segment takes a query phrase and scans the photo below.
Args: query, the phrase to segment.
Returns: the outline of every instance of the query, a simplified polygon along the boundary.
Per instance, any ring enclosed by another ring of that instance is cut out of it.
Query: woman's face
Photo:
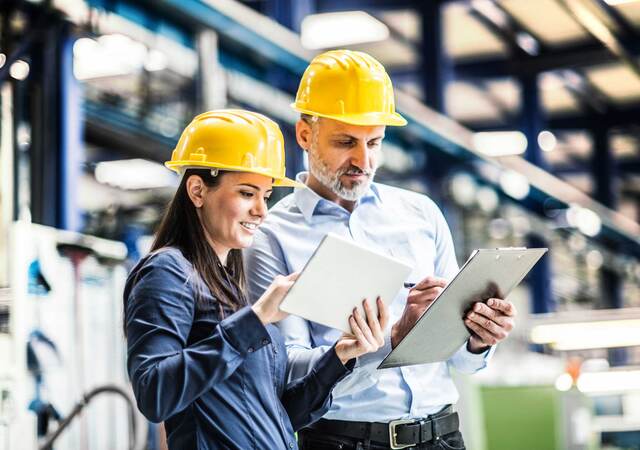
[[[223,172],[221,177],[219,185],[215,187],[207,187],[200,178],[194,175],[187,181],[188,187],[193,178],[197,178],[201,184],[201,195],[196,197],[190,196],[196,207],[207,236],[221,260],[225,263],[228,252],[232,249],[239,249],[251,246],[254,234],[263,221],[267,213],[267,201],[272,192],[272,178],[262,175],[243,172]],[[190,194],[194,192],[193,185],[190,189]]]

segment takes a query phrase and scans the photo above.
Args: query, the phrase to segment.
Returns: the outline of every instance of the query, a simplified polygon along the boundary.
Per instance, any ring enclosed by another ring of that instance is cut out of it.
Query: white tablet
[[[548,249],[544,248],[505,248],[503,249],[486,249],[476,250],[454,278],[446,287],[398,345],[379,365],[378,369],[444,361],[450,358],[467,340],[470,334],[462,319],[474,303],[494,297],[505,298],[514,287],[518,285],[521,281]]]
[[[410,266],[392,257],[371,250],[344,237],[329,233],[323,239],[305,266],[300,275],[287,294],[280,307],[284,311],[324,325],[350,333],[351,329],[347,319],[356,306],[364,316],[362,302],[366,297],[377,313],[376,299],[379,295],[385,304],[389,305],[402,287],[412,270]]]

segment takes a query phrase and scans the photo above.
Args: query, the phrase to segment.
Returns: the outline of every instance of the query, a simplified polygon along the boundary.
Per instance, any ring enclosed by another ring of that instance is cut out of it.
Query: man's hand
[[[472,310],[468,312],[465,318],[465,325],[472,331],[472,335],[469,340],[467,346],[468,350],[472,353],[482,353],[492,346],[497,344],[505,339],[514,327],[515,323],[514,319],[517,313],[515,306],[510,302],[506,300],[495,298],[490,298],[484,303],[479,301],[473,305]]]
[[[402,316],[392,327],[391,332],[391,340],[392,348],[395,348],[397,345],[411,329],[417,321],[442,291],[447,284],[447,280],[437,277],[431,276],[425,278],[410,290]]]

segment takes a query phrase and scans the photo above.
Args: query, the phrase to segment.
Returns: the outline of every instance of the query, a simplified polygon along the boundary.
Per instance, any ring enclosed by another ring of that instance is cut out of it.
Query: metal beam
[[[575,175],[589,172],[591,170],[588,163],[583,160],[575,160],[570,163],[557,164],[550,167],[550,171],[557,176],[562,176]],[[619,158],[615,160],[616,171],[622,176],[630,174],[640,174],[640,158],[634,157],[636,158]]]
[[[380,10],[388,10],[413,9],[417,7],[420,2],[416,2],[415,0],[317,0],[317,11],[320,12],[346,11],[357,10],[369,10],[373,11]],[[437,1],[435,0],[428,0],[428,2]]]
[[[598,115],[590,113],[584,114],[574,114],[548,117],[546,121],[547,128],[554,130],[570,130],[589,129],[594,123],[600,123],[604,126],[609,127],[621,127],[637,125],[639,122],[638,117],[640,117],[640,105],[635,105],[624,109],[609,110],[606,114]],[[503,123],[497,123],[493,124],[485,122],[477,122],[467,121],[462,124],[475,131],[496,131],[513,129],[513,127]]]
[[[640,64],[636,60],[636,55],[633,49],[617,36],[615,32],[609,28],[607,24],[583,3],[579,0],[556,0],[558,4],[564,8],[581,26],[595,38],[600,41],[603,45],[621,61],[627,65],[630,69],[640,77]]]
[[[422,88],[424,101],[428,106],[437,111],[443,113],[445,108],[444,97],[446,78],[446,67],[448,63],[444,48],[442,24],[443,18],[440,3],[437,1],[424,2],[419,8],[418,13],[421,21],[422,41],[422,45],[420,49],[420,71],[421,75],[420,80]]]
[[[542,52],[538,55],[518,60],[499,58],[486,59],[479,61],[459,61],[454,64],[455,72],[467,77],[490,77],[494,78],[507,77],[515,77],[525,74],[539,73],[562,69],[579,69],[619,61],[614,55],[600,44],[594,42],[575,44],[559,49]],[[640,56],[640,40],[623,40],[625,46],[636,57]],[[415,70],[415,68],[407,67],[405,71]]]
[[[473,132],[450,119],[428,108],[413,97],[397,91],[397,108],[409,121],[409,125],[398,132],[409,133],[412,138],[421,140],[424,144],[433,146],[463,162],[473,163],[475,168],[488,183],[499,186],[499,174],[506,170],[518,171],[529,180],[531,187],[529,197],[523,204],[535,212],[540,211],[545,202],[552,199],[560,205],[578,204],[595,212],[602,220],[602,236],[623,243],[623,251],[640,257],[640,225],[616,212],[605,207],[570,185],[520,158],[503,159],[498,162],[483,155],[476,150],[473,141]],[[282,39],[282,27],[268,20],[258,20],[250,13],[256,13],[241,4],[225,0],[206,0],[207,4],[191,0],[162,0],[153,3],[170,7],[176,17],[216,29],[221,26],[229,28],[224,33],[238,45],[247,45],[246,40],[235,41],[249,36],[256,41],[249,44],[259,58],[264,58],[276,65],[283,61],[299,75],[304,71],[310,58],[301,56],[305,53],[295,35],[289,32],[292,39]],[[206,7],[216,12],[205,11]],[[203,15],[214,19],[203,19]]]

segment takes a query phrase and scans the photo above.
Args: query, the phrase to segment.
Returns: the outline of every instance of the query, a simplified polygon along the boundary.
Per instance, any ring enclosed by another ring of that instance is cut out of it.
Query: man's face
[[[308,142],[309,166],[311,175],[337,196],[347,201],[356,201],[366,193],[375,174],[378,159],[385,130],[385,126],[361,126],[348,124],[331,119],[321,118],[311,126],[305,122],[299,125],[309,127],[307,138]]]

